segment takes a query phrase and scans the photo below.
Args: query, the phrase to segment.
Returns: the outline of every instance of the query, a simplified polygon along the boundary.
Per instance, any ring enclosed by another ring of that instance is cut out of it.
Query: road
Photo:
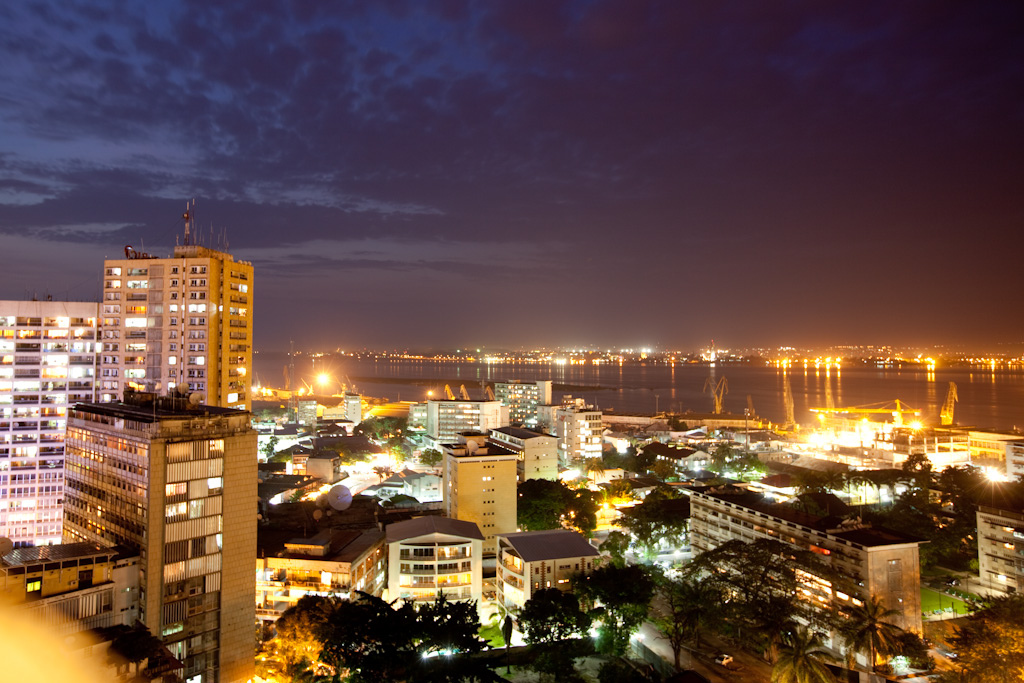
[[[716,635],[701,635],[705,646],[701,651],[684,648],[680,662],[682,667],[695,670],[714,683],[734,683],[739,681],[755,683],[770,683],[771,667],[761,659],[742,650],[724,644]],[[674,660],[671,646],[667,640],[651,622],[645,622],[639,632],[643,637],[644,644],[671,664]],[[715,664],[714,657],[720,653],[728,653],[734,657],[735,663],[728,668]]]

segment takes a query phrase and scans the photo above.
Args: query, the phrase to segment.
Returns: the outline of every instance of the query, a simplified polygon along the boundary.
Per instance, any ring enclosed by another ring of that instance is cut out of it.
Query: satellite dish
[[[466,450],[468,454],[472,454],[476,453],[479,448],[479,444],[474,440],[471,439],[466,441]]]
[[[198,392],[194,392],[188,395],[188,399],[189,403],[193,406],[199,406],[202,400],[202,396]]]
[[[183,383],[176,385],[175,390],[180,396],[185,397],[188,393],[188,385]]]
[[[319,521],[323,516],[323,511],[319,509],[315,510],[314,509],[313,515],[312,515],[315,521]]]
[[[14,545],[10,538],[0,538],[0,557],[10,552],[14,549]]]
[[[327,497],[328,503],[332,509],[341,511],[349,508],[352,502],[352,494],[348,487],[341,484],[339,484],[332,487],[328,492]]]

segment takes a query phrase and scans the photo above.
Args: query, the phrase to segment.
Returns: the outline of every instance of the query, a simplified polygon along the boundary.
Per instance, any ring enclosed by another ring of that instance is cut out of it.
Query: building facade
[[[486,434],[469,432],[461,434],[461,443],[443,445],[444,460],[443,475],[444,508],[449,518],[475,523],[483,534],[487,552],[494,553],[494,540],[497,534],[515,532],[517,523],[517,470],[518,456],[514,451],[486,442]]]
[[[566,397],[562,405],[555,411],[555,433],[557,437],[558,456],[561,466],[567,466],[577,460],[602,456],[602,413],[592,406],[588,406],[583,399]]]
[[[102,359],[101,400],[110,401],[120,396],[126,387],[164,393],[181,385],[200,395],[203,404],[247,410],[251,407],[253,266],[224,252],[192,244],[176,247],[171,258],[153,258],[126,250],[126,259],[107,259],[104,264],[102,312],[104,351]]]
[[[70,543],[47,546],[26,547],[13,550],[0,558],[0,602],[25,611],[36,622],[60,637],[88,629],[134,624],[138,616],[138,555],[125,555],[113,548],[94,543]]]
[[[1006,475],[1012,479],[1019,477],[1024,476],[1024,441],[1017,441],[1006,443],[1004,453],[1006,468]]]
[[[467,431],[485,431],[508,425],[508,409],[496,400],[430,400],[426,404],[425,436],[436,445],[455,442],[459,433]]]
[[[500,427],[489,432],[489,438],[492,442],[517,453],[518,459],[517,468],[519,483],[528,479],[541,479],[558,480],[558,458],[556,437],[527,429],[515,427]]]
[[[390,524],[386,529],[388,550],[388,600],[433,601],[442,595],[449,600],[480,600],[482,592],[482,550],[484,537],[475,523],[436,516],[427,516]]]
[[[591,573],[600,554],[582,535],[568,529],[556,529],[506,534],[498,536],[497,575],[498,602],[505,613],[517,614],[536,591],[547,588],[556,588],[563,591],[571,590],[571,581],[574,575]]]
[[[994,592],[1006,594],[1024,592],[1024,509],[1009,510],[984,506],[980,506],[976,512],[978,535],[979,573],[982,584]]]
[[[538,406],[552,404],[552,382],[548,380],[540,380],[533,382],[523,382],[518,379],[504,382],[496,382],[494,389],[494,394],[496,399],[509,409],[509,420],[511,425],[533,428],[538,427]]]
[[[900,611],[892,620],[896,625],[919,634],[922,630],[920,588],[919,541],[895,532],[850,521],[839,523],[835,517],[819,518],[794,509],[790,506],[770,502],[760,494],[742,490],[720,490],[691,493],[690,541],[694,552],[705,552],[735,538],[749,543],[759,539],[771,539],[811,552],[830,566],[838,578],[835,582],[802,571],[803,581],[798,589],[805,603],[812,609],[832,611],[841,615],[872,597],[879,597],[887,608]]]
[[[185,666],[186,679],[195,683],[248,681],[254,670],[255,584],[252,571],[256,556],[257,474],[256,439],[248,412],[193,404],[186,400],[126,392],[125,402],[79,404],[68,412],[64,536],[66,541],[117,544],[140,550],[140,619]]]
[[[99,307],[96,303],[44,301],[0,301],[0,537],[10,538],[16,547],[60,543],[62,535],[62,501],[64,493],[64,443],[67,409],[77,401],[95,401],[99,368]]]
[[[386,581],[386,561],[384,533],[376,529],[364,531],[326,529],[309,538],[293,538],[284,542],[283,547],[261,537],[259,557],[256,561],[256,616],[262,626],[276,621],[286,609],[294,605],[305,595],[350,597],[355,590],[381,597]]]

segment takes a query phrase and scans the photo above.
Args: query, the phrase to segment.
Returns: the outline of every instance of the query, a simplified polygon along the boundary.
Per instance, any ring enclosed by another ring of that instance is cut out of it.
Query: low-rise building
[[[1007,594],[1024,591],[1024,511],[1024,507],[1012,510],[981,506],[977,510],[978,547],[979,559],[979,574],[982,584],[991,591]]]
[[[517,473],[519,483],[531,479],[539,479],[558,480],[558,470],[557,440],[555,436],[517,427],[501,427],[490,431],[489,440],[505,448],[516,452],[518,456]]]
[[[256,561],[256,617],[260,624],[276,621],[286,609],[306,595],[333,595],[348,599],[355,590],[378,596],[382,595],[385,583],[385,538],[383,532],[376,529],[360,531],[356,530],[325,529],[308,538],[294,538],[283,541],[271,530],[259,529],[259,555]]]
[[[843,614],[872,597],[880,598],[887,608],[899,611],[892,621],[898,626],[920,634],[922,629],[918,539],[890,530],[865,524],[856,519],[842,520],[835,516],[819,517],[802,512],[790,505],[774,503],[760,494],[734,487],[723,487],[691,492],[690,542],[695,552],[705,552],[735,538],[749,543],[759,539],[771,539],[814,553],[831,566],[836,577],[834,581],[805,572],[799,589],[804,600],[811,608]]]
[[[480,600],[482,589],[482,557],[484,537],[476,523],[436,516],[426,516],[390,524],[386,530],[388,549],[388,600],[400,599],[412,601],[432,601],[442,595],[449,600]]]
[[[505,534],[498,535],[497,577],[496,584],[498,602],[505,613],[517,614],[537,590],[551,587],[568,592],[571,588],[571,580],[575,574],[590,574],[600,554],[580,533],[565,529],[555,529]]]
[[[640,450],[647,455],[653,455],[656,460],[669,463],[679,471],[695,471],[704,469],[710,465],[711,457],[707,452],[685,446],[663,443],[654,441],[644,446]]]
[[[139,617],[139,591],[138,554],[122,548],[106,547],[91,541],[47,546],[33,546],[14,549],[0,558],[0,602],[19,606],[37,623],[62,636],[93,628],[133,624]]]

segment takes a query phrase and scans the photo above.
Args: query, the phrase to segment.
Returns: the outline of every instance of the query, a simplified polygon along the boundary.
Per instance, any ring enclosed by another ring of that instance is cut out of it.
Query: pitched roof
[[[476,523],[432,515],[393,523],[388,526],[386,532],[388,543],[398,542],[404,540],[433,533],[438,533],[479,540],[485,540]]]
[[[567,529],[555,529],[503,534],[498,536],[504,538],[523,559],[528,562],[573,557],[596,556],[600,554],[581,534]]]

